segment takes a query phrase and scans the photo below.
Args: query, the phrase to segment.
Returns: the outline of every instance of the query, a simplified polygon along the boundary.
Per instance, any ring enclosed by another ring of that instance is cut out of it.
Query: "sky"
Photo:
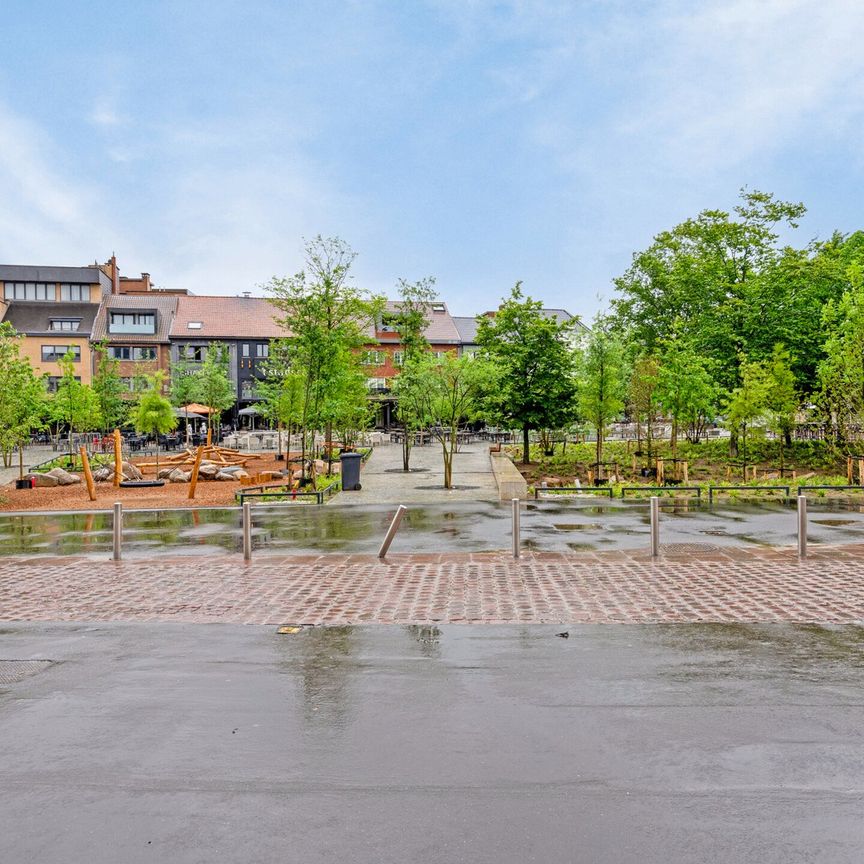
[[[239,294],[302,269],[304,237],[340,236],[358,252],[353,272],[357,285],[395,298],[397,280],[432,276],[453,314],[470,315],[495,307],[519,279],[530,296],[589,319],[614,296],[613,281],[656,234],[707,208],[732,209],[743,186],[807,204],[808,214],[786,241],[798,244],[863,227],[864,5],[857,0],[613,0],[427,0],[328,2],[324,0],[149,0],[145,3],[87,0],[0,0],[0,263],[80,266],[116,254],[124,276],[149,271],[157,285],[205,294]]]

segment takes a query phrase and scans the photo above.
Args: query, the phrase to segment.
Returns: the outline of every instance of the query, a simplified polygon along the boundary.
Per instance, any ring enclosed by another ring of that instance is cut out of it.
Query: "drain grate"
[[[0,660],[0,686],[8,685],[18,683],[26,678],[36,674],[52,665],[53,661],[49,660]]]
[[[681,555],[686,554],[714,553],[723,551],[722,548],[716,545],[705,543],[693,542],[695,543],[682,543],[662,544],[661,549],[664,553]]]

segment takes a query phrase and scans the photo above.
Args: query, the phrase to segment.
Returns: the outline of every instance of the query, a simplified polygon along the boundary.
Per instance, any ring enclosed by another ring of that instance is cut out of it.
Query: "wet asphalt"
[[[0,862],[136,864],[140,862],[539,862],[640,862],[856,863],[864,858],[864,632],[858,627],[679,625],[569,627],[565,639],[552,627],[328,627],[279,636],[276,629],[222,625],[21,625],[0,628],[0,660],[52,660],[30,676],[9,684],[10,665],[0,667],[0,781]]]

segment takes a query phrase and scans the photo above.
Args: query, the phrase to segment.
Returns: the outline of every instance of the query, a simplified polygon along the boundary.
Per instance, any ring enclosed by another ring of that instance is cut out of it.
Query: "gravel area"
[[[0,488],[0,511],[59,511],[109,509],[114,502],[119,501],[129,508],[172,508],[189,506],[189,483],[167,483],[163,487],[136,488],[115,488],[111,482],[96,483],[97,500],[91,503],[82,477],[82,483],[69,486],[16,490],[14,481]],[[197,485],[194,502],[199,505],[235,505],[235,493],[241,488],[239,482],[201,480]],[[285,463],[276,461],[271,453],[249,463],[250,473],[269,470],[283,470]],[[153,462],[152,456],[132,462]],[[153,475],[152,469],[145,474],[149,480]]]

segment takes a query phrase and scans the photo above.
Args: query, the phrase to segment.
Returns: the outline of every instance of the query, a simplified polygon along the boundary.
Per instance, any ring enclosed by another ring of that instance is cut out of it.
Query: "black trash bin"
[[[360,476],[360,472],[362,460],[362,454],[354,452],[344,452],[340,455],[342,491],[352,491],[361,489]]]

